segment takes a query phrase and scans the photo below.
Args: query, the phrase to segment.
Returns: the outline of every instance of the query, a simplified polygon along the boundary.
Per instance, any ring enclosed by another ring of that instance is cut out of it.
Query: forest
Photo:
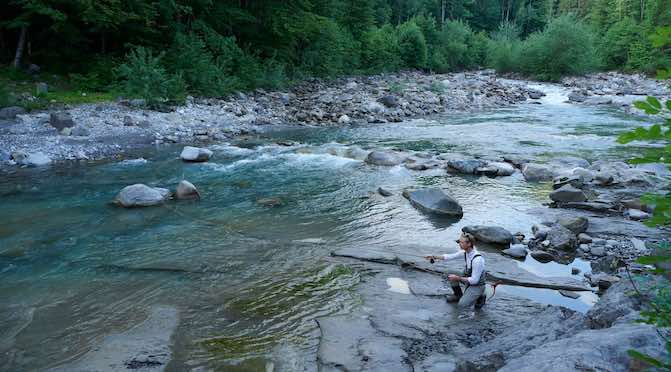
[[[16,77],[12,70],[29,71],[31,66],[64,77],[72,89],[92,92],[117,91],[130,96],[181,99],[187,94],[209,97],[222,97],[234,92],[260,88],[275,89],[309,78],[332,78],[344,75],[374,74],[409,69],[439,73],[489,67],[501,72],[517,72],[534,79],[556,81],[562,76],[601,70],[615,70],[653,74],[670,66],[671,0],[236,0],[9,0],[0,16],[0,62],[3,66],[3,76]]]

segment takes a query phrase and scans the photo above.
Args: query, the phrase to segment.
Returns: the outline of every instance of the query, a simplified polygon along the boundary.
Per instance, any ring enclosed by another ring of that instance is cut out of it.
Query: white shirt
[[[474,259],[475,255],[480,253],[473,247],[466,255],[466,267],[469,268],[472,262],[473,268],[472,266],[471,276],[467,278],[470,285],[476,285],[480,280],[481,275],[484,271],[485,264],[483,256],[480,256]],[[463,259],[464,257],[464,251],[460,251],[450,254],[444,254],[443,257],[445,260],[458,258]]]

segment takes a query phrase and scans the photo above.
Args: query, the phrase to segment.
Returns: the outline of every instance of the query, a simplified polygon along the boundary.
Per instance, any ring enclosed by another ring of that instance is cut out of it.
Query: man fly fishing
[[[477,250],[474,246],[475,239],[473,235],[468,233],[463,233],[457,242],[463,252],[458,252],[450,254],[436,255],[429,255],[424,257],[428,260],[446,260],[463,257],[465,261],[465,268],[462,276],[451,274],[448,277],[452,287],[453,295],[447,295],[447,302],[458,302],[459,307],[467,308],[474,305],[477,310],[484,306],[486,300],[485,289],[485,280],[486,276],[485,265],[485,259]],[[461,287],[462,283],[466,287],[463,291]]]

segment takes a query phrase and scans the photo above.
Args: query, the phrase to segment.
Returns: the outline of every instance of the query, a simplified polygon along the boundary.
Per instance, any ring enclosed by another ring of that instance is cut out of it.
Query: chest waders
[[[483,257],[479,254],[477,254],[471,259],[470,266],[468,265],[467,254],[468,253],[464,252],[464,257],[465,265],[463,273],[463,276],[467,278],[471,276],[472,274],[473,260],[478,257]],[[470,286],[478,286],[485,285],[486,272],[484,269],[481,275],[477,284],[466,283],[465,286],[466,290]],[[459,298],[463,296],[463,292],[459,283],[453,283],[452,288],[454,295]]]

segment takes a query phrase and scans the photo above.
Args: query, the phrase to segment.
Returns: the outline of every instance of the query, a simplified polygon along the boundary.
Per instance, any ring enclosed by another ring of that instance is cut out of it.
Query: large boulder
[[[549,167],[545,165],[534,163],[528,163],[523,166],[522,171],[524,178],[528,181],[536,182],[545,181],[549,181],[553,179],[554,175],[553,171]]]
[[[582,177],[576,174],[569,176],[564,176],[556,177],[553,181],[553,189],[558,189],[568,184],[576,188],[582,188],[584,183]]]
[[[627,352],[632,349],[658,357],[663,349],[663,342],[652,326],[637,324],[622,324],[607,329],[591,330],[584,330],[572,336],[543,344],[536,348],[528,351],[525,355],[507,362],[498,372],[572,371],[580,370],[589,371],[605,370],[615,372],[624,372],[634,370],[644,370],[644,368],[630,368],[635,364]]]
[[[574,202],[586,202],[587,198],[583,191],[574,187],[569,184],[565,184],[565,185],[554,191],[549,195],[550,199],[554,201],[559,203]]]
[[[190,199],[200,199],[200,195],[197,189],[193,184],[186,180],[182,180],[178,185],[176,191],[176,198],[181,200]]]
[[[496,175],[499,176],[508,176],[512,175],[515,171],[515,169],[511,164],[504,162],[491,162],[486,166],[496,169]]]
[[[181,159],[188,162],[206,162],[212,157],[213,153],[212,151],[204,148],[193,147],[191,146],[185,146],[180,155]]]
[[[448,195],[438,188],[429,188],[427,189],[423,189],[408,191],[405,193],[412,205],[425,212],[439,215],[452,216],[463,216],[463,210],[460,204],[455,199]]]
[[[55,128],[59,131],[63,130],[65,128],[71,128],[75,126],[75,124],[70,114],[65,112],[57,112],[55,113],[51,113],[49,122],[51,126]]]
[[[17,115],[23,114],[27,112],[24,108],[16,106],[12,106],[10,107],[5,107],[0,109],[0,119],[6,120],[10,120],[15,119]]]
[[[369,153],[365,160],[366,163],[375,165],[390,166],[400,165],[403,159],[399,156],[395,154],[390,152],[377,151],[373,151]]]
[[[477,240],[485,243],[502,244],[507,245],[511,243],[513,239],[512,234],[507,230],[501,227],[495,226],[490,226],[473,225],[469,226],[464,226],[461,231],[472,234]]]
[[[161,188],[155,188],[142,184],[135,184],[133,185],[127,186],[121,190],[115,199],[115,203],[125,208],[142,207],[152,206],[161,204],[168,198],[170,194],[169,190]]]
[[[577,235],[586,232],[588,227],[588,219],[584,217],[563,217],[558,219],[558,223],[562,226],[570,230]]]
[[[550,242],[548,248],[564,251],[573,251],[577,246],[577,238],[575,234],[570,230],[559,224],[552,225],[548,233],[547,231],[546,240]]]

